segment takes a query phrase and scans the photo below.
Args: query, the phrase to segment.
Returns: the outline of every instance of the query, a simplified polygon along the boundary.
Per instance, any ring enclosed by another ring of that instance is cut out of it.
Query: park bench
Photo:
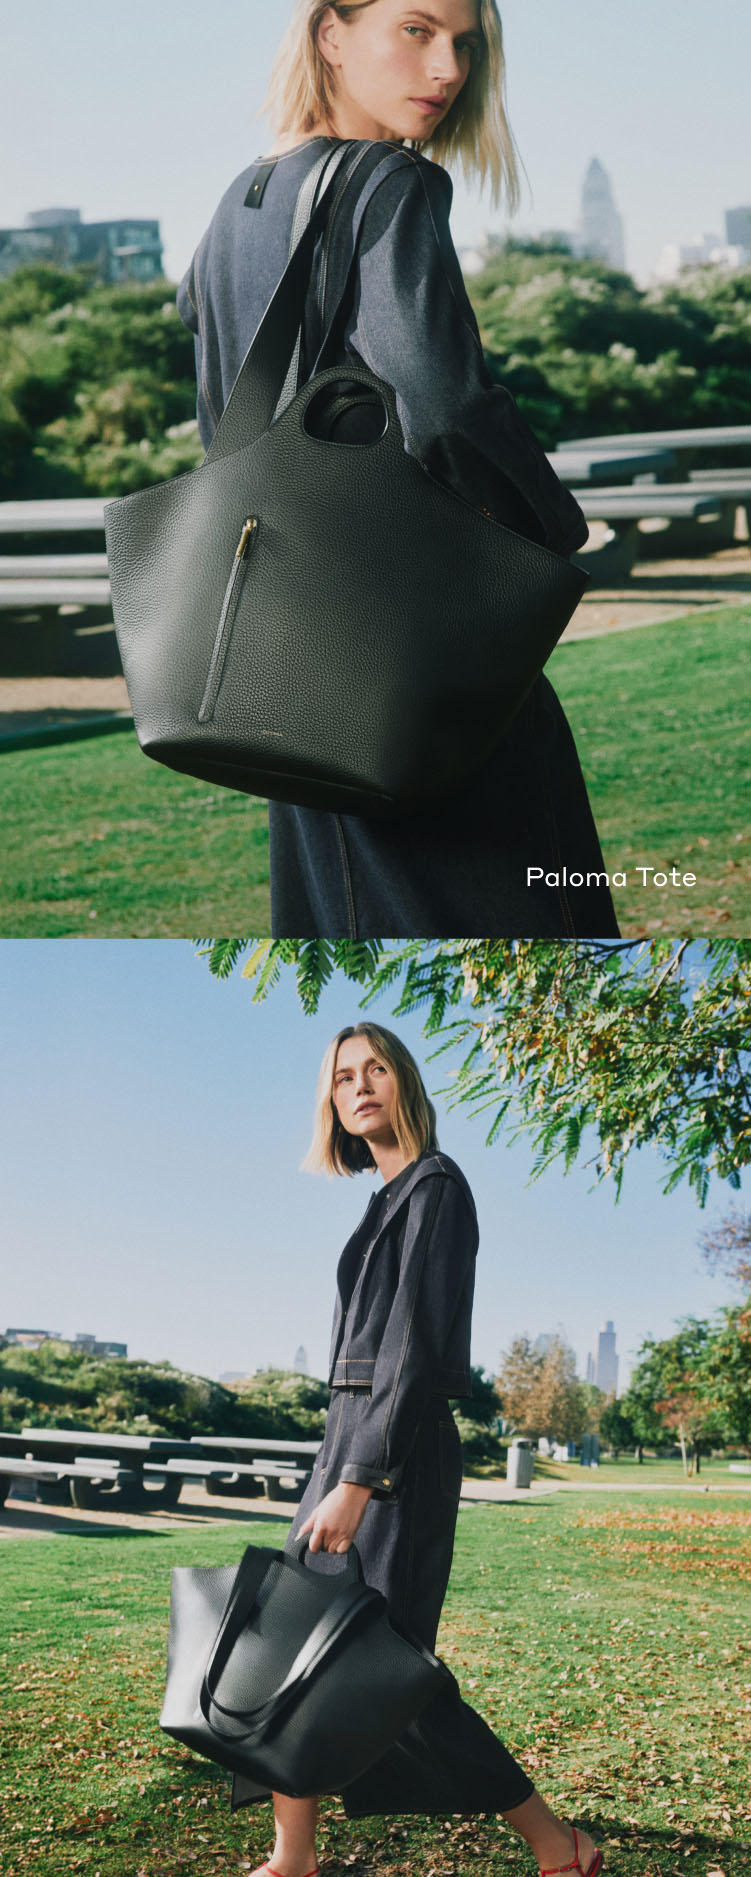
[[[243,1496],[243,1481],[249,1473],[263,1481],[262,1488],[267,1497],[273,1497],[273,1487],[281,1485],[287,1497],[301,1496],[312,1470],[310,1463],[305,1464],[305,1456],[315,1457],[321,1441],[288,1442],[269,1438],[255,1439],[245,1437],[229,1438],[196,1436],[195,1440],[202,1450],[214,1458],[213,1474],[206,1481],[206,1492]],[[221,1474],[217,1470],[222,1458],[227,1464]],[[302,1463],[294,1464],[297,1456],[303,1456]]]
[[[736,538],[736,517],[739,507],[745,511],[747,533],[751,538],[751,425],[691,427],[573,439],[560,444],[550,459],[558,474],[570,486],[604,480],[603,471],[615,452],[623,453],[644,451],[652,454],[652,462],[633,472],[634,481],[641,489],[651,482],[665,480],[674,485],[696,484],[698,490],[710,489],[720,503],[715,520],[699,524],[699,518],[679,514],[670,519],[669,528],[654,535],[643,533],[638,546],[642,558],[702,555],[733,544]],[[572,476],[568,473],[570,458],[582,457],[587,474]],[[746,467],[728,467],[728,454],[740,450],[746,459]],[[701,457],[708,455],[721,456],[724,466],[699,467]],[[665,465],[665,453],[673,457],[671,465]]]
[[[192,1437],[190,1441],[59,1429],[24,1428],[20,1434],[0,1432],[0,1508],[15,1479],[35,1479],[38,1500],[48,1505],[71,1503],[80,1510],[157,1510],[176,1506],[184,1480],[203,1479],[207,1491],[250,1498],[263,1491],[267,1497],[299,1498],[312,1470],[307,1456],[316,1452],[320,1442],[228,1439]],[[213,1450],[204,1456],[204,1445]]]
[[[700,526],[710,525],[722,510],[720,495],[704,489],[691,482],[681,485],[671,483],[661,484],[649,482],[628,487],[595,487],[575,490],[576,497],[588,522],[599,521],[608,524],[608,534],[601,548],[580,551],[576,558],[581,566],[594,573],[596,579],[606,577],[620,579],[628,575],[644,552],[645,534],[641,524],[652,520],[668,522],[668,530],[660,530],[661,554],[668,551],[669,530],[676,520],[689,521]]]
[[[2,643],[2,669],[6,674],[85,675],[115,675],[121,668],[114,631],[106,554],[102,550],[104,500],[95,497],[0,502],[0,611],[5,615]],[[71,539],[71,552],[55,551],[61,536]]]

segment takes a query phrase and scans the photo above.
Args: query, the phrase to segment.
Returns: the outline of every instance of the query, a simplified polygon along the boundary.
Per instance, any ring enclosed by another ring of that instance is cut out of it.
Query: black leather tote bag
[[[176,1568],[172,1575],[167,1681],[160,1728],[205,1757],[291,1797],[338,1791],[375,1761],[446,1684],[449,1671],[426,1647],[391,1628],[384,1595],[364,1583],[356,1546],[349,1547],[343,1570],[327,1574],[306,1568],[302,1560],[308,1541],[307,1533],[287,1552],[249,1545],[238,1567]]]
[[[105,504],[105,527],[115,625],[139,741],[147,754],[172,768],[249,793],[339,812],[372,815],[437,801],[485,761],[535,681],[580,599],[589,578],[579,567],[488,517],[430,474],[406,451],[393,388],[375,374],[342,361],[321,367],[337,317],[332,317],[311,378],[280,409],[304,312],[315,241],[329,205],[329,187],[319,199],[253,338],[204,461],[192,472]],[[338,428],[330,422],[332,407],[346,415]],[[369,421],[346,425],[347,410]],[[344,292],[355,276],[356,245]]]

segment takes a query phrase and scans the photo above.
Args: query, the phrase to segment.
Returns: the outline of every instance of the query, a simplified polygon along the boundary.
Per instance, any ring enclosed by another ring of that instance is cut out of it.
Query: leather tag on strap
[[[277,158],[257,167],[254,180],[249,189],[244,202],[244,206],[257,209],[261,206],[263,195],[270,176],[275,167]]]

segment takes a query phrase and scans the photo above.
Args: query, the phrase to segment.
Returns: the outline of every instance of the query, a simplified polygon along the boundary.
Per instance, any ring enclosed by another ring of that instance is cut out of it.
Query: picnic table
[[[633,483],[641,490],[656,482],[694,483],[699,494],[710,488],[720,503],[713,521],[700,523],[700,516],[676,515],[667,529],[650,534],[641,529],[637,549],[640,558],[702,554],[732,545],[736,537],[736,509],[745,509],[747,533],[751,536],[751,425],[724,426],[694,426],[565,440],[550,457],[562,479],[573,485],[566,472],[571,456],[582,455],[588,472],[581,479],[582,486],[601,480],[597,465],[612,461],[613,452],[649,452],[653,460],[634,472]],[[739,451],[743,453],[741,464],[728,468],[727,455]],[[711,455],[722,458],[722,466],[701,464],[701,457]],[[664,463],[665,453],[673,459],[669,466]]]
[[[184,1480],[203,1479],[207,1489],[250,1498],[263,1491],[268,1496],[300,1497],[312,1469],[310,1456],[316,1453],[320,1442],[194,1436],[187,1440],[162,1436],[131,1436],[113,1432],[25,1427],[20,1433],[0,1432],[0,1508],[15,1479],[34,1479],[41,1503],[71,1503],[81,1510],[156,1510],[177,1505]]]
[[[610,439],[610,448],[599,450],[589,440],[560,446],[553,452],[548,452],[548,458],[560,480],[568,486],[596,483],[629,483],[641,475],[664,475],[676,468],[677,459],[672,449],[633,447],[631,439],[626,439],[619,450],[616,439]]]
[[[637,560],[649,551],[647,544],[653,542],[663,544],[654,550],[667,553],[666,538],[676,523],[689,523],[696,528],[713,527],[723,513],[723,494],[691,482],[683,484],[651,482],[645,485],[578,489],[576,498],[587,520],[606,522],[609,531],[604,544],[592,553],[582,550],[576,558],[588,571],[592,565],[601,582],[605,575],[618,580],[628,576]],[[642,525],[646,520],[667,524],[654,536],[645,535]],[[751,498],[751,479],[747,489]]]

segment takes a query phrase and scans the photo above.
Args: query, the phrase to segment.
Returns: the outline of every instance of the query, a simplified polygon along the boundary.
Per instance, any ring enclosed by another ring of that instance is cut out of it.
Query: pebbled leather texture
[[[568,561],[487,517],[426,471],[405,449],[393,388],[367,369],[335,364],[316,373],[272,422],[303,309],[314,238],[323,221],[324,197],[309,221],[249,348],[207,455],[195,471],[105,504],[105,530],[115,624],[139,742],[148,755],[169,766],[245,792],[344,813],[379,814],[438,798],[484,763],[537,677],[581,598],[588,576]],[[383,436],[370,443],[308,434],[306,408],[325,383],[361,385],[371,416],[375,397],[388,417]],[[211,720],[198,722],[220,619],[241,534],[249,517],[258,518],[254,544],[241,580]]]
[[[365,1621],[352,1621],[310,1674],[304,1677],[293,1701],[259,1731],[249,1730],[244,1716],[271,1700],[297,1656],[334,1603],[362,1597],[362,1585],[351,1584],[348,1571],[329,1575],[307,1568],[289,1554],[252,1545],[238,1567],[179,1567],[173,1571],[166,1689],[159,1726],[206,1758],[292,1796],[339,1790],[374,1761],[445,1686],[449,1672],[425,1645],[400,1635],[388,1621],[386,1600],[378,1590],[369,1591]],[[217,1692],[222,1705],[214,1727],[200,1704],[205,1672],[238,1583],[247,1573],[252,1593],[247,1616],[236,1628]]]

